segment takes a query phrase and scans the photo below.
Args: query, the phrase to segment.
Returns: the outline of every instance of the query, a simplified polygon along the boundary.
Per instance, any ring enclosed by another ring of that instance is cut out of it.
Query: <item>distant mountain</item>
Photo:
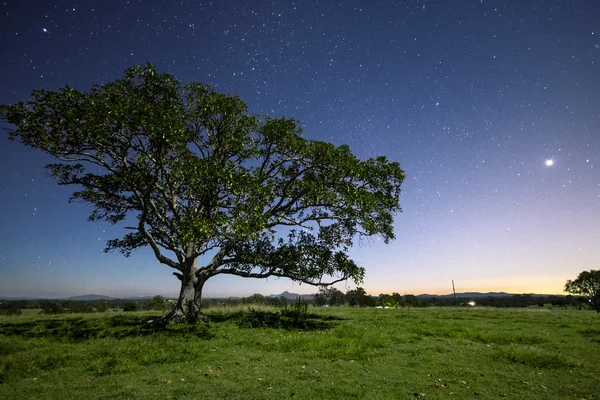
[[[506,297],[513,295],[505,292],[489,292],[485,293],[479,292],[463,292],[461,293],[456,293],[456,297],[467,297],[471,298],[490,297]],[[451,298],[455,295],[451,293],[449,294],[440,295],[434,294],[422,294],[416,296],[419,298],[429,298],[433,297],[442,298]]]
[[[267,297],[275,298],[284,297],[289,300],[295,300],[299,297],[305,300],[311,300],[314,298],[314,294],[301,294],[291,293],[287,291],[282,292],[284,293],[278,294],[274,294],[266,296]]]
[[[89,295],[74,296],[66,298],[66,300],[82,301],[99,300],[110,300],[115,298],[107,296],[102,295],[92,294],[87,294]]]
[[[49,297],[16,297],[0,296],[0,300],[40,300],[44,299],[63,300],[87,301],[94,300],[130,300],[134,301],[139,300],[144,300],[152,298],[154,296],[125,296],[113,297],[95,294],[86,294],[88,295],[74,296],[65,298]],[[485,293],[479,292],[464,292],[455,294],[457,298],[473,298],[496,297],[509,297],[516,294],[503,292],[489,292]],[[314,300],[314,294],[301,294],[285,292],[278,294],[272,294],[264,297],[276,298],[283,297],[289,300],[295,300],[299,297],[309,301]],[[454,294],[445,294],[441,295],[433,294],[418,294],[416,298],[452,298]],[[232,296],[227,297],[208,297],[205,299],[216,300],[238,300],[243,297]],[[529,293],[533,297],[546,297],[551,296],[564,297],[564,295],[539,294]],[[177,300],[177,297],[167,297],[167,299]]]
[[[464,292],[462,293],[456,293],[456,297],[467,298],[473,298],[496,297],[508,297],[516,295],[512,293],[500,292],[489,292],[485,293],[477,292]],[[454,297],[454,294],[437,295],[435,294],[420,294],[415,297],[422,298],[429,298],[433,297],[442,298],[450,298]],[[539,294],[529,293],[533,297],[543,297],[554,296],[547,294]]]
[[[21,300],[37,300],[41,298],[37,297],[16,297],[0,296],[0,300],[12,301]]]
[[[228,297],[203,297],[203,300],[222,301],[235,301],[240,300],[244,297],[230,296]],[[177,300],[177,298],[173,298],[173,300]]]

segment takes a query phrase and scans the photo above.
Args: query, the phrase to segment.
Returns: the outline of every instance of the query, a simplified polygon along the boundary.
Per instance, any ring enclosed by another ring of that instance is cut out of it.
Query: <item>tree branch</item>
[[[159,246],[153,237],[148,231],[145,226],[146,221],[148,217],[148,199],[144,199],[147,201],[143,201],[142,208],[143,208],[139,223],[138,224],[138,229],[146,239],[151,247],[158,261],[180,271],[182,267],[177,263],[162,254],[160,250]],[[149,195],[145,196],[149,198]]]
[[[233,268],[223,269],[218,270],[214,275],[223,274],[234,275],[242,277],[247,278],[263,279],[271,277],[286,278],[296,281],[308,284],[314,286],[329,286],[340,282],[348,279],[348,277],[346,276],[336,279],[330,282],[315,282],[302,277],[294,276],[276,272],[272,270],[267,272],[257,273],[248,272],[237,270]]]

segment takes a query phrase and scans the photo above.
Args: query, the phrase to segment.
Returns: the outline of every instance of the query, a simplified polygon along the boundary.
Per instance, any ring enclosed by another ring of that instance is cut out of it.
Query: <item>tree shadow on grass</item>
[[[162,324],[159,317],[128,315],[121,315],[107,317],[93,318],[67,316],[29,321],[0,321],[0,335],[7,336],[18,336],[28,338],[46,338],[61,341],[78,342],[92,339],[113,338],[121,338],[141,336],[187,336],[210,340],[214,336],[209,323],[201,322],[194,324]],[[220,323],[233,320],[240,328],[270,328],[311,331],[331,329],[337,325],[336,321],[344,320],[344,318],[308,313],[302,316],[283,310],[275,312],[271,311],[260,311],[251,309],[233,313],[212,313],[208,315],[210,323]]]
[[[211,339],[214,335],[210,330],[208,324],[202,322],[195,324],[171,324],[167,325],[159,323],[157,317],[143,317],[132,315],[120,315],[107,318],[85,318],[81,317],[69,318],[42,319],[34,321],[22,322],[0,322],[0,335],[11,336],[18,336],[32,338],[46,338],[58,340],[77,341],[106,338],[123,338],[137,336],[161,335],[166,336],[191,336],[206,339]]]
[[[219,323],[229,321],[236,321],[253,310],[253,308],[249,306],[248,310],[244,311],[229,312],[213,311],[206,314],[210,322]],[[345,318],[329,315],[322,315],[314,313],[307,313],[307,318],[311,320],[324,321],[330,322],[348,320]],[[278,314],[278,311],[264,311],[267,313]]]
[[[325,316],[313,313],[301,313],[286,308],[278,311],[266,311],[250,308],[246,311],[240,311],[233,313],[211,313],[208,317],[211,322],[220,322],[233,321],[241,328],[267,328],[308,331],[327,330],[337,326],[337,321],[344,320],[344,318],[333,316]]]

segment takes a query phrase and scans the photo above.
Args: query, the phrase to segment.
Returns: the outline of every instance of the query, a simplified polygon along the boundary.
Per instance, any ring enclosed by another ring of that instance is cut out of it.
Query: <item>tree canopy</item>
[[[382,156],[365,160],[355,158],[348,146],[304,139],[297,120],[249,114],[245,103],[238,97],[216,92],[209,86],[198,83],[181,84],[170,74],[159,74],[151,64],[127,69],[123,78],[82,92],[68,86],[58,91],[34,90],[30,101],[0,106],[0,118],[14,127],[9,129],[9,137],[29,147],[42,150],[56,158],[58,162],[45,166],[59,185],[72,185],[76,188],[70,200],[81,200],[92,205],[89,221],[105,221],[114,224],[136,220],[125,235],[108,241],[106,251],[117,250],[127,256],[137,248],[149,246],[159,262],[170,267],[181,281],[181,292],[176,308],[166,318],[170,321],[194,321],[201,317],[200,300],[204,282],[215,275],[226,274],[250,278],[284,277],[314,285],[328,284],[347,279],[362,282],[365,270],[348,257],[348,251],[358,237],[378,235],[387,243],[394,238],[393,217],[400,209],[400,187],[405,175],[399,164]],[[198,257],[209,257],[206,265],[198,266]]]
[[[599,314],[600,312],[600,270],[582,271],[575,280],[568,280],[565,285],[564,291],[574,294],[587,296],[591,297],[594,307]]]

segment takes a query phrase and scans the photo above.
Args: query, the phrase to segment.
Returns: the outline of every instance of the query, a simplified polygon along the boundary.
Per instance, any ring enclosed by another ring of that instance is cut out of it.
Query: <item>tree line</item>
[[[30,309],[39,310],[43,314],[91,313],[113,311],[138,311],[161,310],[169,310],[174,302],[159,296],[148,299],[121,299],[99,300],[81,300],[47,299],[15,300],[0,300],[0,315],[21,315],[23,310]]]
[[[472,303],[477,306],[502,308],[511,307],[526,307],[551,305],[555,307],[568,307],[582,309],[594,308],[588,297],[571,295],[563,296],[554,295],[542,296],[533,296],[529,294],[515,294],[510,296],[462,297],[453,298],[449,297],[420,297],[410,294],[401,295],[395,292],[391,294],[381,294],[377,296],[371,296],[361,287],[343,292],[335,288],[330,287],[321,290],[313,296],[302,296],[303,301],[316,307],[377,307],[386,308],[468,306]],[[0,300],[0,315],[21,315],[24,309],[36,309],[45,314],[91,313],[115,311],[156,311],[169,312],[175,307],[175,301],[159,295],[146,299],[75,300],[46,299],[24,300]],[[282,296],[278,297],[264,296],[260,294],[254,294],[248,297],[220,299],[203,299],[203,307],[230,305],[264,305],[283,308],[295,301]]]
[[[539,296],[528,294],[518,294],[503,296],[469,297],[444,297],[430,296],[426,297],[409,294],[401,295],[395,292],[391,294],[381,294],[377,296],[369,296],[362,287],[344,293],[335,288],[326,288],[317,293],[312,301],[315,306],[339,306],[397,308],[402,307],[426,307],[435,306],[439,307],[454,306],[469,306],[473,305],[484,307],[525,307],[550,305],[560,307],[576,307],[582,309],[591,305],[587,296],[563,296],[555,295]]]

